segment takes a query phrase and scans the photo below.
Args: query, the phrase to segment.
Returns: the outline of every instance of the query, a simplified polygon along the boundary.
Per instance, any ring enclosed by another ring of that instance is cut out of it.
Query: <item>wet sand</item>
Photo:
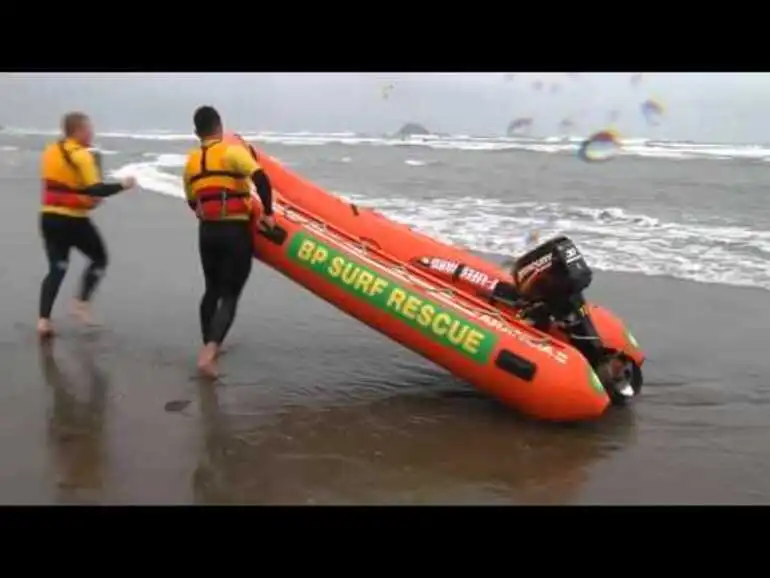
[[[553,427],[524,419],[343,314],[263,266],[256,265],[221,365],[227,374],[217,388],[196,379],[193,360],[199,343],[197,309],[202,283],[197,259],[195,222],[181,201],[138,190],[112,200],[95,215],[110,249],[111,267],[96,300],[103,329],[81,330],[65,313],[84,261],[75,256],[54,313],[60,335],[51,349],[39,347],[34,332],[39,283],[46,267],[37,231],[38,185],[31,165],[0,166],[0,181],[10,201],[0,217],[0,280],[4,297],[0,302],[0,367],[5,375],[0,388],[0,504],[102,503],[183,504],[196,503],[307,504],[394,503],[443,504],[602,503],[770,503],[770,363],[765,332],[770,323],[768,292],[633,275],[598,274],[589,296],[615,309],[625,318],[648,353],[645,391],[634,407],[610,412],[599,424]]]

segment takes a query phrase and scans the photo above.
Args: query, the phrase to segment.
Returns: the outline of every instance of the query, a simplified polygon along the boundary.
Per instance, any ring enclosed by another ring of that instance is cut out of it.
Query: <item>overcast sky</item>
[[[616,126],[627,136],[710,141],[769,142],[767,112],[770,101],[770,74],[748,73],[654,73],[644,74],[640,86],[632,87],[629,74],[585,73],[573,78],[564,73],[522,73],[507,81],[503,73],[423,74],[384,73],[136,74],[0,74],[0,125],[30,128],[55,128],[63,111],[79,108],[92,114],[101,130],[191,130],[191,111],[200,104],[217,105],[230,128],[241,130],[306,131],[353,131],[379,134],[397,130],[404,122],[418,122],[435,132],[467,134],[502,134],[511,118],[533,116],[536,131],[543,135],[556,134],[559,121],[571,116],[584,133],[606,127],[612,109],[621,113]],[[653,96],[667,107],[666,121],[659,127],[648,127],[638,109],[641,102]],[[392,84],[393,88],[388,99],[383,98],[383,89]],[[532,84],[542,80],[544,89],[536,91]]]

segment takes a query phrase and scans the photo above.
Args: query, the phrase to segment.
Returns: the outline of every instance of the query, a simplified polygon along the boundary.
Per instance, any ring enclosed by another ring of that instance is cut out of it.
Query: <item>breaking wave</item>
[[[376,197],[352,193],[342,195],[360,205],[373,207],[396,220],[406,223],[443,240],[481,252],[499,255],[516,255],[526,246],[528,234],[537,229],[543,236],[563,232],[575,239],[595,269],[667,276],[708,283],[758,287],[770,290],[770,231],[717,223],[667,221],[642,214],[634,214],[617,207],[595,207],[558,203],[514,202],[480,197],[419,199],[398,196]],[[182,198],[183,194],[178,171],[186,159],[180,154],[160,154],[152,160],[126,165],[112,174],[117,177],[133,174],[143,188],[163,194]]]
[[[363,146],[420,147],[434,149],[484,152],[517,151],[557,154],[575,154],[585,136],[555,136],[543,138],[453,135],[421,135],[406,138],[368,135],[351,132],[321,133],[301,132],[291,133],[269,132],[246,132],[242,135],[249,141],[261,143],[303,147],[332,145]],[[759,144],[727,144],[662,141],[629,138],[622,141],[620,155],[677,160],[700,159],[770,161],[770,146]],[[100,133],[100,138],[106,140],[130,139],[134,140],[195,142],[193,134],[164,131],[130,132],[113,131]],[[4,135],[57,135],[56,131],[6,128]]]

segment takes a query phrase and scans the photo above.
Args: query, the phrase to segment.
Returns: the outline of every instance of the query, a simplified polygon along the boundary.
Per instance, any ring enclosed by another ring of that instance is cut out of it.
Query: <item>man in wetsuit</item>
[[[218,375],[216,361],[221,345],[233,323],[241,293],[251,271],[253,254],[253,202],[251,194],[251,182],[255,187],[263,206],[259,225],[268,229],[273,227],[272,189],[268,177],[244,145],[223,142],[223,128],[220,116],[212,106],[202,106],[195,111],[193,121],[201,146],[189,153],[184,172],[184,185],[188,204],[199,219],[199,252],[205,280],[205,290],[200,303],[200,318],[203,346],[198,359],[198,369],[204,375],[214,378]]]
[[[89,149],[93,138],[93,127],[87,115],[79,112],[72,112],[64,116],[62,126],[64,138],[48,146],[43,153],[41,167],[43,190],[40,225],[48,262],[48,272],[42,283],[39,306],[38,332],[41,337],[49,337],[54,333],[50,319],[52,308],[68,267],[70,249],[75,248],[84,254],[90,261],[83,275],[78,295],[74,303],[73,313],[86,323],[91,323],[89,302],[107,266],[107,253],[99,232],[87,215],[103,199],[135,186],[135,180],[132,176],[117,183],[103,183],[98,164]]]

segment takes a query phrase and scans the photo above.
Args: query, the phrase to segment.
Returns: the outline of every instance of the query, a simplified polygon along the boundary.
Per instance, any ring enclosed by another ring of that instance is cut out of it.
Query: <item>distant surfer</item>
[[[42,338],[53,335],[53,327],[50,319],[53,306],[68,267],[70,250],[74,248],[84,254],[90,261],[83,274],[78,294],[74,302],[73,312],[83,323],[93,323],[90,313],[90,301],[106,269],[108,260],[104,243],[96,227],[89,217],[89,213],[105,198],[134,187],[137,183],[132,176],[115,183],[104,183],[95,155],[90,150],[94,134],[92,124],[86,113],[72,112],[65,115],[62,122],[63,138],[49,145],[43,152],[41,167],[43,186],[40,226],[48,262],[48,272],[41,285],[37,331]]]
[[[235,319],[239,298],[251,272],[253,255],[253,235],[252,222],[254,211],[251,189],[252,182],[263,206],[259,220],[261,226],[270,230],[274,226],[272,189],[268,177],[246,147],[239,143],[225,142],[220,114],[212,106],[201,106],[195,111],[193,119],[196,134],[200,140],[200,146],[189,153],[185,167],[183,181],[188,204],[199,219],[199,252],[204,275],[205,289],[200,305],[200,321],[203,344],[197,363],[200,373],[212,378],[218,377],[217,357],[221,346]]]

